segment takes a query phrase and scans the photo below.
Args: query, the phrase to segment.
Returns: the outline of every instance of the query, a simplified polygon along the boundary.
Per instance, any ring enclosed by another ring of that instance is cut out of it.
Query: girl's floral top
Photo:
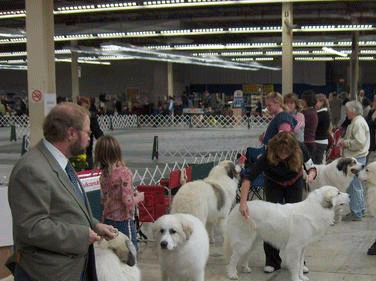
[[[102,192],[103,212],[103,218],[118,221],[130,220],[134,219],[135,207],[137,203],[134,196],[135,192],[133,187],[132,180],[133,175],[130,169],[124,166],[123,166],[113,168],[111,174],[107,176],[101,176],[100,181],[101,188]]]

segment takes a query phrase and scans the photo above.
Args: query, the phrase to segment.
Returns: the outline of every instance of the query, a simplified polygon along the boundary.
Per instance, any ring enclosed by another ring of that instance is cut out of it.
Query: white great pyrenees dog
[[[355,158],[349,157],[342,157],[333,161],[328,164],[322,164],[313,166],[317,168],[317,174],[316,178],[312,181],[308,183],[308,185],[311,191],[323,186],[328,185],[337,187],[341,192],[346,192],[346,191],[354,176],[358,174],[362,168],[362,166]]]
[[[233,162],[226,160],[221,162],[211,170],[207,178],[186,183],[179,190],[174,197],[171,206],[171,213],[185,213],[193,215],[200,219],[206,227],[212,242],[214,241],[214,236],[213,231],[215,226],[219,225],[221,233],[223,221],[227,216],[231,209],[235,201],[239,178],[239,172],[236,168]]]
[[[132,242],[128,238],[127,236],[120,232],[118,234],[114,239],[107,241],[103,239],[94,243],[95,255],[95,259],[98,281],[141,281],[141,276],[140,271],[136,263],[136,250]],[[1,279],[0,281],[13,281],[14,279],[13,274],[4,279]]]
[[[311,191],[316,189],[322,186],[328,185],[337,187],[341,192],[345,192],[353,179],[353,177],[357,175],[361,171],[363,167],[355,158],[349,157],[342,157],[333,161],[328,164],[315,165],[317,170],[317,174],[316,178],[312,182],[308,182],[309,190]],[[340,222],[345,215],[351,211],[347,206],[336,206],[336,214],[334,222],[336,223]]]
[[[197,218],[188,214],[169,214],[161,217],[156,221],[153,227],[154,235],[156,238],[161,268],[162,274],[162,281],[173,280],[190,281],[204,281],[205,269],[209,254],[209,240],[207,232],[202,222]]]
[[[95,255],[95,259],[98,281],[141,281],[141,276],[140,271],[136,263],[136,250],[133,244],[126,235],[118,231],[118,235],[114,239],[107,241],[104,239],[94,243]]]
[[[349,203],[349,194],[340,192],[336,187],[330,186],[324,186],[311,192],[305,200],[301,202],[282,205],[258,200],[248,201],[248,205],[250,216],[246,219],[240,214],[238,205],[232,210],[227,219],[225,234],[224,250],[225,256],[229,262],[226,269],[229,279],[238,279],[237,270],[237,266],[239,262],[242,270],[246,272],[250,272],[248,265],[248,258],[253,246],[258,239],[265,241],[284,252],[286,265],[290,272],[292,281],[304,281],[309,279],[303,275],[304,257],[304,249],[313,242],[317,240],[323,235],[334,219],[335,211],[335,206]]]
[[[359,179],[365,183],[366,191],[367,209],[372,216],[376,217],[376,162],[372,162],[366,166],[359,174]]]

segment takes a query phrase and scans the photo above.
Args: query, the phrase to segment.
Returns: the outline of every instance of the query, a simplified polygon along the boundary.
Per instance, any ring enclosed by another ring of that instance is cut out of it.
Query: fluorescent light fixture
[[[111,63],[109,62],[97,60],[84,58],[79,58],[77,61],[78,63],[83,64],[88,64],[105,65],[111,65]],[[55,58],[55,62],[59,62],[72,63],[72,59],[70,58],[66,58],[62,59],[58,58]]]
[[[27,66],[25,65],[12,65],[4,64],[0,64],[0,70],[23,70],[23,71],[27,70]]]
[[[295,58],[294,59],[294,60],[301,61],[331,61],[335,60],[331,57],[297,57]]]
[[[301,61],[349,61],[350,59],[350,57],[295,57],[294,60]],[[367,57],[359,57],[359,60],[364,61],[374,61],[376,60],[375,57],[369,56]]]
[[[294,29],[294,32],[343,32],[364,31],[371,31],[376,30],[375,26],[371,24],[355,24],[351,25],[317,25],[301,26],[300,29]]]
[[[105,55],[122,55],[129,56],[135,59],[158,61],[187,64],[200,65],[207,66],[230,69],[245,70],[250,70],[254,71],[260,69],[267,69],[276,71],[281,69],[277,67],[270,67],[262,65],[258,63],[238,63],[222,59],[216,56],[211,56],[203,57],[183,55],[179,54],[163,53],[159,51],[142,48],[129,45],[102,45],[102,47],[100,50],[92,48],[88,48],[82,47],[75,50],[75,51],[84,53],[88,54]]]
[[[349,55],[343,52],[337,51],[332,48],[324,47],[322,47],[322,50],[328,53],[333,54],[344,57],[346,57]]]

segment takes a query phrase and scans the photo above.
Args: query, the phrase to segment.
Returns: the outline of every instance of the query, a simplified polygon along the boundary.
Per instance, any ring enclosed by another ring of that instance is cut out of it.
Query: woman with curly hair
[[[266,201],[270,202],[283,204],[288,203],[294,203],[302,201],[304,184],[303,173],[304,168],[307,173],[307,181],[311,181],[316,177],[317,171],[314,167],[308,151],[304,144],[298,142],[293,133],[285,132],[280,132],[270,139],[266,152],[264,155],[257,159],[253,166],[242,171],[242,181],[239,212],[247,219],[249,215],[249,210],[247,204],[249,190],[251,186],[251,181],[263,172],[265,175],[265,187],[264,192]],[[264,249],[266,257],[266,264],[263,272],[270,273],[280,269],[282,260],[279,255],[279,250],[269,244],[264,242]],[[305,267],[305,273],[309,269]]]

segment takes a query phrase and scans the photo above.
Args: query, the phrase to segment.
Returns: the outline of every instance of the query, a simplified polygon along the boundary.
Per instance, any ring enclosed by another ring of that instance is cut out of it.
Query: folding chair
[[[170,202],[170,198],[165,195],[166,188],[161,185],[138,185],[136,189],[140,192],[144,192],[144,201],[139,203],[138,208],[138,215],[136,218],[136,222],[138,227],[138,231],[139,235],[145,239],[147,239],[146,235],[141,231],[141,227],[144,222],[154,222],[160,217],[168,212]]]

